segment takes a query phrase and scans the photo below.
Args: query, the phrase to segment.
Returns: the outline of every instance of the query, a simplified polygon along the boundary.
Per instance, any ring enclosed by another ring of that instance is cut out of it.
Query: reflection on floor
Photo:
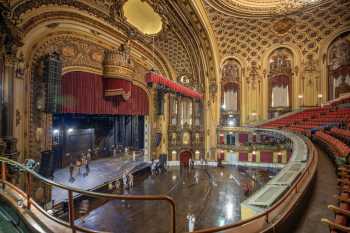
[[[86,174],[86,170],[83,165],[79,174],[78,169],[79,168],[75,168],[73,173],[74,181],[70,180],[69,167],[61,169],[54,172],[54,181],[58,183],[66,185],[72,187],[76,187],[81,189],[88,190],[94,189],[99,186],[111,181],[115,180],[121,177],[124,171],[130,172],[130,171],[134,172],[138,170],[144,169],[145,167],[149,167],[149,164],[143,161],[143,156],[136,156],[134,162],[131,155],[123,153],[115,157],[110,157],[102,159],[92,161],[90,164],[89,174]],[[68,195],[66,190],[54,187],[52,190],[52,199],[56,204],[66,199]],[[77,195],[76,193],[73,194]]]
[[[132,194],[166,194],[174,198],[176,203],[177,223],[177,232],[183,232],[187,230],[186,225],[186,218],[188,214],[192,214],[196,217],[195,229],[219,226],[236,222],[240,220],[240,202],[247,198],[242,189],[243,185],[249,183],[255,185],[254,189],[248,196],[263,185],[273,176],[278,172],[276,169],[257,168],[251,169],[233,166],[227,166],[223,168],[207,168],[199,167],[192,170],[176,168],[170,168],[167,173],[156,176],[145,175],[136,177],[134,189],[128,190],[122,190],[117,193]],[[96,230],[114,232],[169,232],[170,226],[170,207],[165,203],[146,201],[124,201],[115,200],[103,202],[96,200],[91,200],[91,205],[95,209],[81,219],[76,220],[77,223],[86,227]],[[195,177],[198,176],[198,184]]]

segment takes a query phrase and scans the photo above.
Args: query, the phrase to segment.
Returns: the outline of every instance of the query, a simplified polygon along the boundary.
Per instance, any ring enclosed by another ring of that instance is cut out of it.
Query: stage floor
[[[81,167],[81,174],[78,174],[78,170],[76,167],[73,174],[74,180],[73,182],[70,181],[69,168],[68,167],[54,171],[54,181],[61,184],[86,190],[94,189],[104,184],[117,179],[121,177],[124,171],[133,171],[147,167],[149,164],[144,162],[142,156],[137,156],[134,162],[131,155],[123,153],[115,157],[111,157],[90,161],[90,170],[88,174],[84,175],[86,171],[84,166]],[[67,199],[68,195],[67,191],[56,187],[52,188],[52,199],[54,202],[56,204]],[[79,194],[74,193],[74,197]]]
[[[192,214],[196,217],[195,229],[199,229],[216,226],[220,226],[234,223],[240,220],[240,203],[249,196],[245,195],[242,189],[242,184],[251,183],[255,183],[255,190],[259,188],[270,180],[279,170],[274,169],[254,168],[252,169],[234,166],[226,166],[223,168],[213,168],[215,167],[204,168],[199,166],[191,171],[177,167],[170,167],[167,173],[156,176],[151,176],[147,174],[135,177],[135,185],[133,189],[120,191],[125,194],[165,194],[171,196],[176,201],[177,224],[177,232],[183,232],[187,231],[186,218],[188,214]],[[76,220],[76,223],[94,230],[113,232],[126,232],[141,233],[145,232],[160,233],[169,232],[170,222],[170,208],[165,202],[139,201],[128,201],[112,200],[97,204],[91,201],[89,205],[95,207],[88,215],[84,216],[84,220],[80,219]],[[197,184],[194,177],[197,173],[199,182]]]

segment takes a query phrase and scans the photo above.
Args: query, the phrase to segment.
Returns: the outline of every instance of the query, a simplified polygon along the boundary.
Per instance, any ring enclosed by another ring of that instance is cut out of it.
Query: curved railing
[[[318,156],[317,151],[315,147],[309,139],[305,139],[308,149],[309,158],[307,164],[302,173],[293,184],[285,194],[274,204],[268,209],[264,211],[264,212],[253,217],[233,224],[227,225],[220,227],[216,227],[200,230],[194,231],[198,233],[230,232],[235,233],[260,232],[270,232],[267,230],[272,229],[272,232],[276,232],[273,229],[277,226],[284,217],[289,215],[293,210],[293,208],[297,203],[304,192],[308,187],[312,180],[316,172],[318,161]]]
[[[170,205],[171,211],[170,218],[171,216],[171,224],[169,232],[176,233],[176,225],[175,204],[174,200],[170,197],[165,195],[121,195],[87,191],[57,183],[44,177],[20,163],[11,160],[4,157],[0,157],[1,169],[1,181],[4,191],[6,184],[13,189],[22,196],[26,198],[26,207],[29,211],[31,209],[33,204],[45,217],[52,220],[57,223],[67,227],[71,229],[73,233],[77,231],[89,233],[96,233],[102,231],[97,231],[85,228],[75,224],[75,210],[73,197],[73,193],[78,193],[89,197],[102,198],[113,200],[113,199],[124,200],[155,201],[166,201]],[[32,199],[32,177],[36,177],[45,184],[60,188],[66,190],[68,194],[68,212],[69,222],[64,221],[50,214],[46,211],[38,204]],[[25,174],[26,180],[26,191],[20,189],[7,180],[7,165],[14,167],[21,170]]]
[[[26,198],[26,208],[31,209],[31,205],[35,205],[38,210],[48,218],[59,224],[63,225],[70,229],[74,232],[78,231],[92,233],[102,232],[87,229],[74,223],[75,216],[74,207],[73,193],[77,193],[91,197],[111,199],[128,200],[157,201],[165,201],[171,206],[171,224],[169,232],[176,233],[176,227],[175,202],[171,197],[163,195],[120,195],[87,191],[71,187],[56,183],[51,180],[45,178],[21,164],[0,156],[1,170],[1,184],[8,185]],[[250,232],[261,232],[274,228],[287,216],[293,211],[293,208],[309,185],[317,169],[318,158],[317,151],[312,143],[308,139],[304,139],[307,145],[308,151],[308,159],[305,167],[300,175],[293,183],[286,193],[268,209],[267,208],[264,212],[253,217],[236,223],[220,227],[216,227],[195,231],[198,233],[225,232],[243,233]],[[66,190],[68,194],[68,207],[69,221],[67,222],[57,218],[49,214],[39,205],[33,200],[31,195],[32,191],[32,176],[47,184]],[[24,192],[6,179],[6,169],[7,165],[19,168],[24,172],[26,179],[26,189]]]

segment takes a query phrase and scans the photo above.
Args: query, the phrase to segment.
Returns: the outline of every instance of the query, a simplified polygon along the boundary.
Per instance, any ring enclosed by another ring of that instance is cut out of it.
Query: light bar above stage
[[[182,85],[175,82],[166,78],[165,77],[154,72],[148,72],[145,77],[147,83],[150,84],[157,84],[162,85],[174,91],[175,92],[191,98],[197,99],[199,100],[203,98],[203,95],[200,93]]]

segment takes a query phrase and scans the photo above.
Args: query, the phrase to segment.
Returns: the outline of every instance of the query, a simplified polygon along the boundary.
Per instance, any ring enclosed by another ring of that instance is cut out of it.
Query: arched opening
[[[181,152],[179,158],[180,156],[180,164],[181,166],[185,166],[185,167],[189,166],[189,159],[192,158],[192,152],[188,150],[185,150]]]
[[[293,53],[289,49],[285,48],[278,48],[272,52],[268,58],[268,84],[269,106],[269,118],[277,117],[280,115],[290,111],[292,104],[292,78],[293,74],[292,69],[294,61],[293,58]]]
[[[331,44],[328,49],[327,55],[328,61],[328,88],[329,86],[328,92],[330,100],[337,98],[345,94],[350,93],[350,33],[349,31],[342,34],[335,39]]]
[[[241,66],[236,59],[229,59],[225,61],[222,69],[222,73],[221,96],[221,126],[240,126],[240,110],[241,88]]]

